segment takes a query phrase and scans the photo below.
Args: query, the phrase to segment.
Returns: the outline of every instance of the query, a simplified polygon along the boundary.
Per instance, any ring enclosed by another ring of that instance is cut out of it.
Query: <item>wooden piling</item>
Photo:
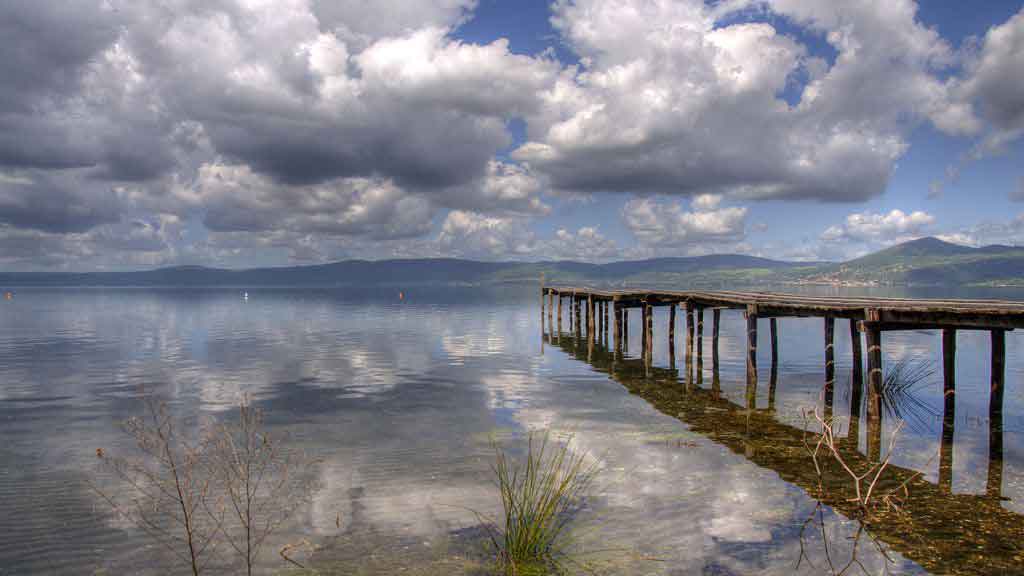
[[[554,323],[553,319],[554,313],[554,291],[549,289],[548,294],[548,307],[547,311],[549,331],[552,332],[554,331]]]
[[[645,304],[646,321],[645,325],[646,329],[646,340],[645,344],[646,348],[646,363],[648,367],[652,364],[653,356],[653,308],[650,303]]]
[[[629,311],[627,307],[623,307],[622,312],[622,345],[624,352],[628,352],[628,343],[629,323],[628,319]]]
[[[943,374],[943,386],[944,404],[942,432],[940,446],[940,455],[938,483],[940,490],[946,493],[952,493],[953,446],[955,429],[955,403],[956,397],[955,378],[956,334],[955,329],[943,329],[942,334]]]
[[[863,377],[863,364],[862,355],[861,336],[855,319],[850,319],[849,323],[851,343],[852,379],[853,393],[857,401],[857,409],[859,415],[860,401],[862,397]]]
[[[825,376],[824,399],[825,408],[826,412],[825,416],[829,418],[834,401],[835,368],[834,353],[834,344],[835,318],[827,315],[824,319],[825,359]]]
[[[719,372],[719,344],[720,322],[721,310],[716,307],[713,311],[712,346],[712,367],[715,381]]]
[[[703,327],[704,323],[703,318],[703,307],[697,307],[697,320],[696,325],[697,329],[696,340],[696,381],[698,385],[701,385],[703,381]]]
[[[596,323],[595,312],[595,302],[592,295],[587,295],[587,336],[590,341],[595,341],[595,327]]]
[[[605,348],[608,344],[608,300],[605,300],[604,303],[604,333],[603,335]]]
[[[859,422],[863,397],[863,374],[861,337],[856,319],[851,319],[849,323],[850,329],[852,362],[851,393],[849,411],[849,424],[846,441],[855,451],[859,445]]]
[[[881,395],[883,379],[882,352],[882,342],[881,331],[878,323],[880,316],[879,311],[875,309],[867,309],[865,313],[864,329],[867,348],[868,364],[868,407],[867,412],[869,419],[881,417]]]
[[[694,306],[692,302],[688,301],[686,303],[686,325],[685,358],[688,375],[691,369],[693,358],[694,319]]]
[[[646,302],[641,303],[641,357],[646,363],[647,349],[647,342],[648,326],[647,322],[648,312],[648,308]]]
[[[558,297],[557,322],[557,331],[560,335],[562,331],[562,305],[563,297],[560,293]]]
[[[673,303],[669,308],[668,335],[669,362],[671,367],[675,367],[676,363],[675,352],[676,354],[675,345],[675,336],[676,314],[676,307]]]
[[[746,393],[748,409],[752,409],[756,407],[757,370],[757,334],[758,310],[757,306],[753,304],[748,304],[746,310],[747,340],[746,367],[747,393]]]
[[[613,346],[615,351],[618,352],[622,350],[622,342],[621,338],[622,332],[622,310],[617,302],[613,301],[612,305],[613,319]]]
[[[986,486],[986,495],[997,500],[1001,499],[1002,489],[1003,463],[1003,398],[1005,371],[1005,330],[993,330],[991,334],[991,378],[989,412],[989,449],[988,470]]]

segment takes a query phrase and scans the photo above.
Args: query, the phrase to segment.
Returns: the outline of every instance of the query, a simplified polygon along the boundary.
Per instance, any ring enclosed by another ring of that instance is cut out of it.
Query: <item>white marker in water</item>
[[[244,292],[243,294],[243,298],[246,302],[249,298],[249,296],[247,292]]]

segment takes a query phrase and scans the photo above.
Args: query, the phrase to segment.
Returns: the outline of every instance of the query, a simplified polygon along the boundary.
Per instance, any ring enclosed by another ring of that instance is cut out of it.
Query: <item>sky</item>
[[[1024,244],[1024,5],[1021,1],[803,0],[137,0],[7,0],[0,5],[0,79],[0,271],[125,270],[192,264],[235,268],[319,263],[354,258],[462,257],[483,260],[614,260],[740,252],[787,260],[841,260],[929,234],[965,245]]]

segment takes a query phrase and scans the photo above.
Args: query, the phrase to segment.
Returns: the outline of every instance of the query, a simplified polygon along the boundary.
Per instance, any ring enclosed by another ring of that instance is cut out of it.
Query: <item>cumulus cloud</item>
[[[621,3],[609,0],[560,0],[555,7],[555,25],[582,59],[582,68],[563,72],[555,87],[543,94],[544,109],[530,118],[531,140],[517,150],[516,156],[549,175],[555,188],[693,194],[707,189],[758,198],[808,198],[826,201],[862,200],[883,193],[894,164],[907,148],[906,133],[915,120],[938,120],[955,113],[945,85],[934,75],[951,61],[949,45],[918,21],[913,1],[817,3],[786,1],[725,3],[716,7],[698,1]],[[823,35],[838,54],[831,65],[764,21],[728,23],[728,17],[749,6],[762,7]],[[806,79],[795,105],[783,98],[787,86]]]
[[[390,238],[418,236],[428,232],[433,214],[430,204],[423,198],[409,195],[389,181],[361,178],[341,179],[308,186],[277,186],[269,177],[253,172],[248,166],[212,164],[201,166],[194,189],[181,192],[185,199],[196,203],[204,212],[203,222],[210,231],[221,232],[288,230],[293,232],[332,235],[359,235],[371,238]]]
[[[888,213],[875,213],[867,212],[850,214],[843,225],[829,227],[822,235],[822,239],[826,241],[834,241],[842,239],[847,239],[855,241],[868,241],[884,243],[894,243],[902,241],[908,237],[919,236],[936,221],[932,215],[922,211],[915,211],[908,214],[898,209],[894,209]]]
[[[704,193],[691,200],[691,211],[686,211],[680,202],[649,198],[641,198],[628,201],[623,208],[622,214],[625,225],[639,241],[641,249],[651,254],[702,254],[716,248],[732,247],[731,251],[736,251],[736,244],[744,239],[746,232],[746,222],[747,208],[734,206],[720,207],[721,196]]]
[[[803,259],[842,260],[857,257],[872,251],[935,233],[934,226],[936,220],[934,216],[921,210],[908,213],[898,209],[894,209],[887,213],[865,212],[850,214],[842,224],[829,226],[819,237],[816,245],[806,245],[801,248]]]
[[[542,237],[530,230],[524,219],[513,217],[491,217],[467,211],[451,211],[445,220],[437,240],[438,250],[443,253],[488,260],[511,256],[517,259],[528,260],[568,259],[586,261],[599,261],[611,259],[619,255],[619,251],[615,243],[601,234],[596,227],[584,226],[573,232],[563,228],[550,237]]]
[[[986,138],[985,147],[992,149],[997,149],[1024,134],[1024,87],[1019,80],[1024,74],[1024,8],[1005,23],[991,28],[985,35],[980,50],[968,64],[967,76],[961,88],[963,97],[967,102],[976,102],[981,114],[990,128],[991,134]]]
[[[918,19],[913,0],[824,3],[799,0],[669,1],[555,0],[551,6],[554,30],[580,62],[568,67],[548,53],[514,54],[505,38],[478,44],[456,39],[458,27],[472,17],[478,0],[317,0],[174,2],[91,0],[45,3],[14,0],[0,4],[0,30],[9,49],[0,68],[0,225],[12,246],[34,236],[61,255],[40,264],[74,253],[57,235],[112,252],[111,261],[129,261],[149,252],[101,240],[113,233],[141,234],[133,223],[174,221],[179,229],[202,228],[197,234],[159,238],[166,259],[193,255],[211,263],[262,249],[283,251],[289,259],[321,260],[369,246],[397,254],[476,254],[489,258],[556,257],[581,251],[596,260],[625,252],[590,226],[538,237],[535,219],[551,215],[556,195],[604,191],[641,193],[624,208],[624,218],[640,244],[635,254],[744,248],[746,208],[727,204],[762,199],[861,201],[882,193],[914,127],[925,121],[952,135],[983,135],[990,149],[1016,139],[1024,129],[1019,82],[1024,12],[989,30],[967,59]],[[832,54],[819,54],[777,26],[780,19],[826,41]],[[689,209],[650,195],[690,195]],[[516,141],[509,123],[526,122],[526,140]]]

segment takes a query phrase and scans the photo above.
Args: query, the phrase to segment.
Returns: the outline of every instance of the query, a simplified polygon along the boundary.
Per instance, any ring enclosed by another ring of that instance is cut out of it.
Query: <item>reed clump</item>
[[[493,468],[500,494],[503,514],[499,527],[492,523],[488,525],[490,539],[496,550],[499,567],[504,573],[517,575],[562,572],[561,567],[566,559],[567,526],[583,505],[588,492],[591,488],[598,469],[595,462],[588,463],[588,454],[574,452],[568,443],[554,443],[548,433],[540,434],[530,433],[525,457],[514,461],[505,450],[495,444],[496,459]]]

